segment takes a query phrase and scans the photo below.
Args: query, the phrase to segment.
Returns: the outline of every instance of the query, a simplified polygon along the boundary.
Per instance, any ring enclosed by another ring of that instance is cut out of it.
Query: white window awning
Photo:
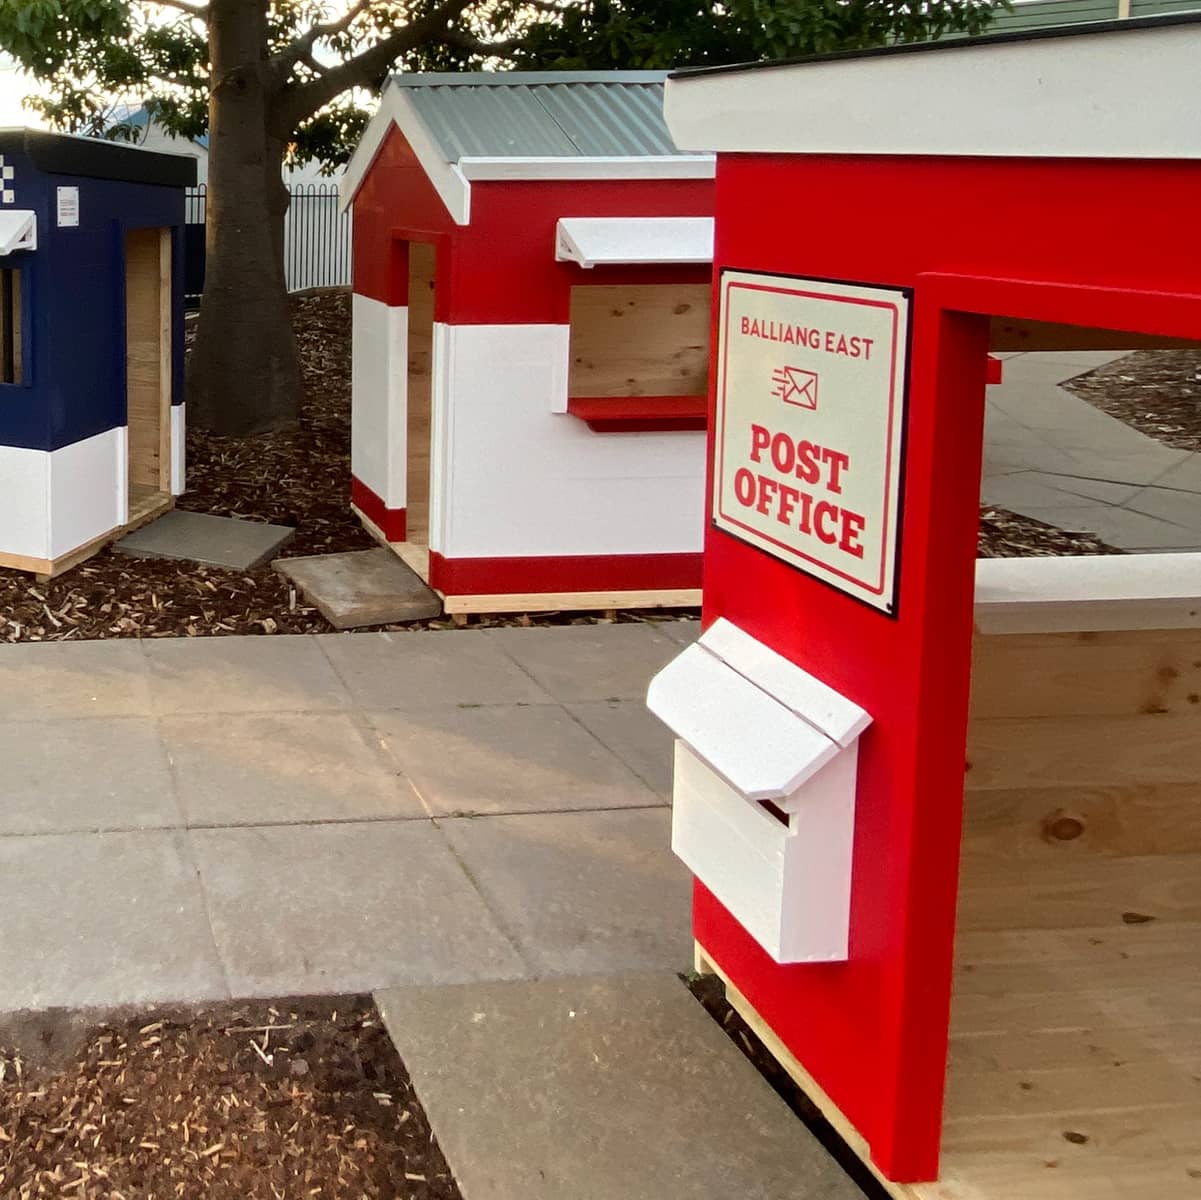
[[[599,265],[667,264],[708,264],[713,259],[714,220],[707,217],[649,217],[613,218],[565,217],[557,221],[555,255],[556,261],[575,262],[586,269]]]
[[[36,250],[36,213],[31,210],[0,209],[0,256],[5,256],[17,250]]]

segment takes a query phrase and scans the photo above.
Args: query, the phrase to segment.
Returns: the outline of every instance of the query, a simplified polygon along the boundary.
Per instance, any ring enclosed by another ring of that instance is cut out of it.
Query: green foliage
[[[998,0],[635,0],[469,0],[449,36],[433,38],[399,56],[388,56],[393,70],[440,70],[509,65],[524,68],[652,68],[723,63],[811,54],[984,30]],[[209,82],[205,25],[196,15],[143,0],[0,0],[0,48],[10,53],[43,84],[44,95],[33,101],[54,127],[133,140],[140,134],[122,115],[145,102],[162,126],[186,138],[207,132]],[[355,21],[322,37],[312,51],[287,64],[280,90],[303,88],[336,64],[355,60],[437,6],[442,0],[373,0]],[[379,68],[376,54],[343,91],[301,120],[292,131],[292,161],[318,160],[330,167],[345,160],[364,126],[370,91],[380,86],[389,67]],[[269,38],[263,57],[268,66],[314,26],[337,21],[349,0],[269,0]],[[496,54],[480,48],[500,41]]]

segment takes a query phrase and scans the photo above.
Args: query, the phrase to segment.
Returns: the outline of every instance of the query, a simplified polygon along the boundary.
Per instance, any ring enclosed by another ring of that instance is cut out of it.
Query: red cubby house
[[[712,243],[713,156],[676,149],[662,120],[663,73],[570,73],[400,75],[390,82],[348,168],[342,199],[353,208],[353,505],[374,536],[392,547],[442,595],[449,612],[699,604]]]

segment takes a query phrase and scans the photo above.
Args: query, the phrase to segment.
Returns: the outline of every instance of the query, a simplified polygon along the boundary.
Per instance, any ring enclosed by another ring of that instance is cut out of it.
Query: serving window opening
[[[570,301],[570,355],[567,410],[598,432],[625,432],[704,429],[706,424],[709,354],[710,286],[706,283],[579,285],[572,287]]]

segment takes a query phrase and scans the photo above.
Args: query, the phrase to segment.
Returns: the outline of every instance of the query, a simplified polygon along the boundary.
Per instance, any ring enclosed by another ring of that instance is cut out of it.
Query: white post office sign
[[[908,348],[909,294],[903,290],[727,270],[722,273],[717,371],[713,517],[716,526],[887,613],[894,612]]]

